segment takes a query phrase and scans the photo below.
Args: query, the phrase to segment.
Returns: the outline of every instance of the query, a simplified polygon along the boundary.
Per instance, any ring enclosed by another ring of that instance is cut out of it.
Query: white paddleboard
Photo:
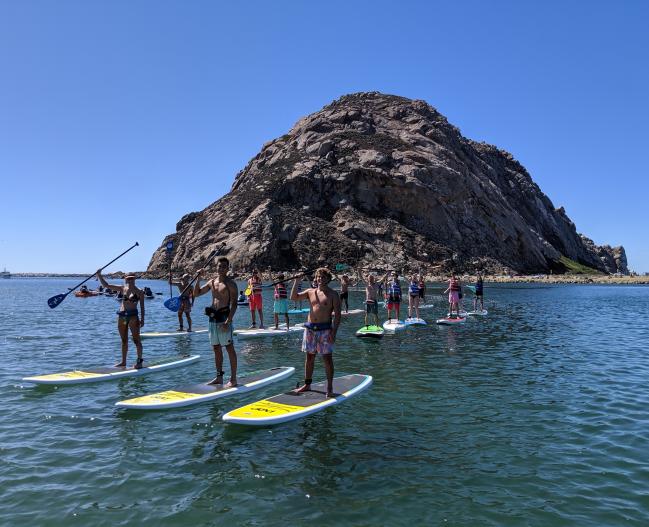
[[[411,318],[406,318],[404,322],[406,326],[411,325],[427,325],[427,323],[424,319],[413,317]]]
[[[208,329],[202,327],[193,329],[192,332],[184,331],[169,331],[151,332],[141,333],[140,335],[142,339],[151,338],[164,338],[191,335],[197,333],[204,333],[208,331]]]
[[[384,330],[388,332],[393,332],[402,330],[406,329],[406,325],[403,320],[391,319],[384,322],[383,325]]]
[[[23,378],[23,381],[39,384],[54,384],[58,385],[71,384],[89,383],[120,379],[125,377],[138,376],[161,371],[167,369],[175,368],[188,365],[197,361],[201,357],[196,355],[180,359],[168,359],[149,363],[145,361],[143,367],[139,369],[131,367],[122,368],[113,366],[95,367],[64,372]]]
[[[432,304],[420,304],[419,307],[420,310],[425,309],[431,309],[435,306]]]
[[[264,387],[269,384],[285,379],[294,373],[295,367],[279,367],[261,371],[255,372],[238,377],[238,386],[226,388],[224,384],[218,385],[204,383],[200,384],[187,385],[169,390],[117,402],[115,406],[124,408],[146,410],[154,410],[183,407],[243,393]]]
[[[253,426],[273,425],[301,418],[342,402],[370,387],[372,383],[372,377],[368,375],[353,374],[335,378],[333,382],[335,397],[326,398],[326,382],[312,384],[310,391],[300,393],[288,392],[241,407],[226,413],[223,417],[224,422]]]
[[[268,337],[273,337],[296,333],[304,331],[304,326],[301,324],[291,325],[287,331],[286,324],[280,324],[278,330],[276,330],[274,325],[261,329],[257,328],[249,329],[240,329],[234,330],[233,334],[240,339],[244,339]]]
[[[464,318],[466,317],[468,313],[465,311],[459,311],[459,313],[457,313],[458,316]],[[452,313],[447,313],[447,314],[446,318],[450,318],[452,315],[456,315],[456,313],[450,314]]]
[[[454,325],[461,324],[466,322],[466,318],[451,318],[447,317],[440,319],[436,320],[436,324],[443,325]]]
[[[361,314],[365,313],[365,310],[363,309],[350,309],[350,310],[346,312],[344,311],[345,310],[341,311],[341,316],[345,316]]]
[[[483,310],[473,311],[466,312],[468,313],[466,314],[470,316],[474,315],[481,316],[485,316],[488,314],[488,310],[484,309]]]

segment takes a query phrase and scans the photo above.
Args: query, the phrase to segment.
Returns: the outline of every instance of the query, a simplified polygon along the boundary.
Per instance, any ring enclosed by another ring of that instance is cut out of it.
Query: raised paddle
[[[174,312],[178,312],[182,302],[182,297],[187,290],[191,287],[193,283],[198,277],[200,272],[194,276],[190,282],[181,292],[179,296],[170,298],[164,302],[164,306],[168,309]],[[224,243],[211,253],[206,260],[204,266],[208,264],[210,260],[219,255],[224,248],[226,244]]]
[[[316,269],[310,269],[312,270],[307,270],[300,273],[300,274],[296,275],[286,278],[283,280],[269,284],[261,286],[267,288],[269,287],[273,287],[281,283],[287,282],[294,279],[302,277],[309,274],[313,273]]]
[[[74,287],[69,289],[67,293],[57,295],[52,297],[48,299],[47,303],[50,308],[55,308],[73,291],[88,281],[96,275],[96,273],[94,273],[80,283]],[[113,263],[131,250],[135,247],[139,245],[137,241],[136,243],[129,248],[100,269],[100,271],[104,269]]]

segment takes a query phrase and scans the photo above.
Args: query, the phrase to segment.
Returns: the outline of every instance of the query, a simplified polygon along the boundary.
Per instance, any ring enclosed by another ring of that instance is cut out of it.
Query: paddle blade
[[[164,302],[164,306],[168,309],[176,313],[179,309],[181,304],[181,298],[179,297],[173,297],[169,299],[168,299]]]
[[[68,293],[64,294],[60,294],[49,298],[47,302],[49,307],[52,309],[56,308],[66,297]]]

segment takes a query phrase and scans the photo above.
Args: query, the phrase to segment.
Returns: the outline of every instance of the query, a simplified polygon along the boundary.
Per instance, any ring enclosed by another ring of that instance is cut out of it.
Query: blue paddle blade
[[[49,307],[52,309],[56,308],[66,297],[67,293],[65,294],[60,294],[53,297],[49,298],[47,302]]]
[[[164,306],[168,309],[176,313],[179,309],[181,304],[181,298],[179,297],[172,297],[164,302]]]

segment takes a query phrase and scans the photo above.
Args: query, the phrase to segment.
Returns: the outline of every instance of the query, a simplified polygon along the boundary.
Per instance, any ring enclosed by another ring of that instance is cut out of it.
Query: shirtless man
[[[183,312],[186,316],[188,325],[188,332],[192,332],[191,310],[193,306],[194,299],[191,288],[185,291],[191,280],[190,274],[185,273],[179,281],[169,280],[170,285],[177,286],[181,295],[181,303],[178,312],[179,327],[177,331],[184,331],[183,324]]]
[[[204,269],[200,269],[194,289],[194,298],[212,290],[212,300],[211,307],[206,308],[206,313],[209,317],[209,334],[210,342],[213,347],[217,376],[208,384],[223,384],[223,359],[222,346],[225,346],[228,354],[231,370],[231,377],[225,388],[237,386],[237,358],[233,342],[232,321],[237,308],[237,284],[227,275],[229,268],[229,262],[227,258],[221,256],[217,261],[217,276],[207,281],[204,286],[200,287],[200,278]]]
[[[349,310],[348,300],[349,294],[349,286],[352,285],[350,277],[346,274],[343,274],[341,278],[340,285],[340,295],[341,305],[344,301],[345,307],[346,314]]]
[[[336,336],[341,317],[340,296],[328,285],[332,278],[330,271],[325,268],[319,268],[315,275],[316,288],[310,288],[300,293],[297,292],[298,280],[294,281],[291,293],[291,301],[308,300],[310,304],[310,310],[304,332],[302,350],[306,354],[305,365],[305,376],[304,385],[295,391],[298,393],[310,390],[316,355],[321,355],[325,366],[327,381],[327,397],[334,397],[333,388],[334,367],[332,355]]]
[[[376,281],[376,278],[374,274],[369,273],[366,278],[367,285],[366,286],[366,302],[365,325],[368,326],[368,315],[373,313],[375,321],[375,325],[379,326],[378,308],[379,286]]]

